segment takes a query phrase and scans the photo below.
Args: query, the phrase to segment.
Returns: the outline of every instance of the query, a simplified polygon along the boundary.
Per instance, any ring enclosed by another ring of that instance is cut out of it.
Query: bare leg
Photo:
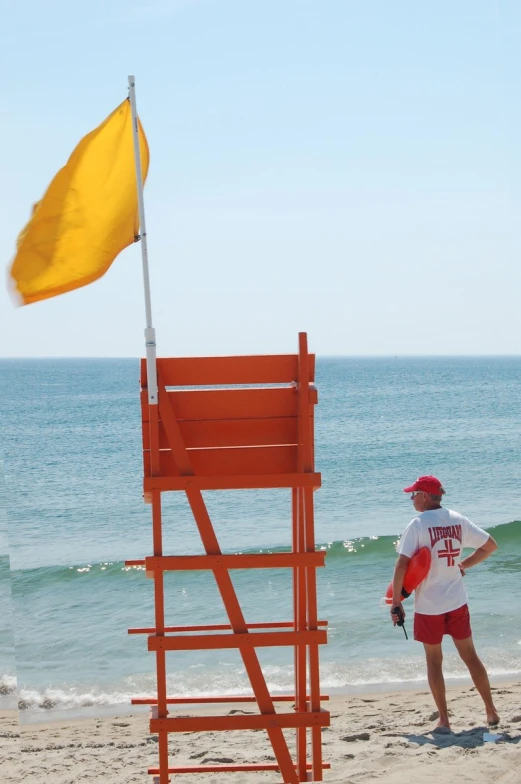
[[[461,658],[464,662],[468,669],[475,686],[482,698],[485,704],[487,720],[488,724],[497,724],[499,721],[499,716],[496,710],[493,702],[489,680],[485,667],[479,658],[475,649],[472,636],[462,640],[452,639]]]
[[[439,715],[439,721],[437,727],[450,728],[446,698],[445,684],[443,675],[442,666],[443,657],[441,644],[434,645],[424,643],[424,647],[426,655],[428,681]]]

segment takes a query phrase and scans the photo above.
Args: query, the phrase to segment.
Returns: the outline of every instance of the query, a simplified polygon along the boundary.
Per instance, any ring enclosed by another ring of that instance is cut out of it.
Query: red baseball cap
[[[437,478],[431,475],[426,475],[418,478],[411,486],[404,488],[404,492],[408,493],[416,491],[422,491],[434,495],[441,495],[445,492],[441,483]]]

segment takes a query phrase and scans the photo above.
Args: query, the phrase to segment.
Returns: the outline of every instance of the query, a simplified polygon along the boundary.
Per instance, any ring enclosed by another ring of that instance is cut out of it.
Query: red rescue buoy
[[[404,583],[401,592],[402,599],[408,598],[412,592],[425,578],[429,571],[431,563],[431,552],[430,548],[425,546],[421,548],[414,554],[409,563],[404,578]],[[391,582],[388,587],[385,598],[385,603],[391,605],[392,601],[393,587]]]

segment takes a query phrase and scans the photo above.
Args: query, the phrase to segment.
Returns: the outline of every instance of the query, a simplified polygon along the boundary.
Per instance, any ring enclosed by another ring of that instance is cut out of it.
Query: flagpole
[[[157,371],[156,362],[156,347],[155,330],[152,324],[152,318],[150,286],[146,227],[144,205],[143,184],[138,127],[138,120],[135,89],[135,78],[132,74],[128,78],[130,104],[131,108],[137,188],[143,275],[145,302],[146,326],[144,333],[145,337],[146,355],[148,398],[149,405],[158,405]]]

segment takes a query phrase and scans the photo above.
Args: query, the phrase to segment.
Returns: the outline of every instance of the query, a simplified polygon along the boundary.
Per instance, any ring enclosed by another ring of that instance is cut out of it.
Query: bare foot
[[[449,722],[440,720],[436,726],[433,730],[434,733],[443,734],[447,734],[451,732],[451,730]]]
[[[499,724],[500,720],[500,718],[498,714],[494,709],[492,712],[487,712],[487,722],[489,726],[495,726]]]

